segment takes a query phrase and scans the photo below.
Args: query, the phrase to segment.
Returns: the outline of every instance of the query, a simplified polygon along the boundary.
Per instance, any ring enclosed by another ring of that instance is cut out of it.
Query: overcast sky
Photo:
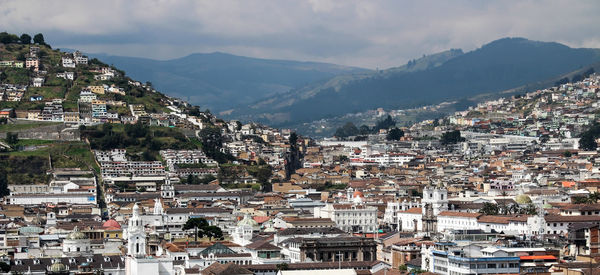
[[[181,57],[191,53],[218,51],[253,57],[319,61],[370,68],[384,68],[401,65],[410,59],[452,48],[461,48],[466,51],[477,48],[486,43],[504,37],[523,37],[535,40],[560,42],[573,47],[600,47],[600,0],[581,1],[565,0],[543,1],[528,0],[508,1],[460,1],[415,1],[385,0],[380,1],[322,0],[289,1],[283,0],[263,1],[141,0],[61,1],[0,0],[0,30],[18,34],[42,32],[49,44],[59,48],[74,48],[88,52],[167,59]]]

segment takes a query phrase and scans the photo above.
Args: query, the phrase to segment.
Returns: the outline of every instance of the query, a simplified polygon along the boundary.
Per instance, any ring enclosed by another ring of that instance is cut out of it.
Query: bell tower
[[[136,203],[133,208],[133,213],[131,218],[129,219],[127,232],[128,238],[128,242],[127,246],[128,250],[128,255],[132,257],[139,258],[146,256],[146,236],[140,213],[139,205]]]
[[[169,177],[167,176],[165,180],[165,182],[161,187],[161,197],[164,199],[173,199],[175,194],[174,186],[172,185]]]

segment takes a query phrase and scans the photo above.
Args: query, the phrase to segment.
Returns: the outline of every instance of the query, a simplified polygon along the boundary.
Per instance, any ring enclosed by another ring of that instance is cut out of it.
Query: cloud
[[[201,1],[191,0],[155,0],[51,1],[5,0],[0,7],[0,25],[10,32],[44,33],[47,41],[58,47],[78,48],[84,51],[165,59],[178,57],[195,52],[221,51],[257,57],[320,61],[373,68],[382,68],[400,65],[413,58],[452,48],[473,49],[496,39],[509,36],[518,36],[536,40],[561,42],[574,47],[600,47],[600,34],[596,29],[600,22],[600,4],[596,1],[528,0],[516,1],[472,1],[468,0],[446,1],[423,0],[419,1],[376,0],[372,1],[344,0],[268,1],[246,0]]]

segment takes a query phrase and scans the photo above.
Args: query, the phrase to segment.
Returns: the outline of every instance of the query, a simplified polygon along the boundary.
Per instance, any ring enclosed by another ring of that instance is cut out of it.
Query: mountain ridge
[[[481,94],[500,92],[532,83],[544,81],[600,61],[600,49],[576,49],[554,42],[534,41],[522,38],[502,38],[483,45],[479,48],[453,57],[434,67],[412,72],[387,70],[389,73],[373,72],[367,76],[351,77],[339,85],[319,86],[312,88],[302,88],[237,109],[230,113],[228,117],[232,117],[265,123],[279,127],[285,127],[293,123],[303,122],[381,107],[388,109],[408,108],[475,96]],[[347,76],[336,76],[340,78]]]
[[[218,52],[211,53],[195,53],[183,57],[167,60],[156,60],[147,58],[115,56],[104,54],[89,54],[89,56],[97,58],[108,64],[113,64],[125,70],[134,78],[151,82],[159,89],[173,96],[182,98],[193,104],[201,105],[206,108],[213,108],[217,110],[223,110],[268,96],[284,92],[323,79],[327,79],[339,74],[369,71],[365,69],[320,62],[302,61],[295,61],[279,59],[265,59],[241,56]]]

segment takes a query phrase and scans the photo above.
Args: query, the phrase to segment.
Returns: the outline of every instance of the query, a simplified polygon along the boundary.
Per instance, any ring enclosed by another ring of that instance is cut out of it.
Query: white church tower
[[[127,238],[128,242],[127,246],[128,250],[128,255],[132,257],[139,258],[146,256],[146,236],[140,213],[139,205],[136,203],[133,208],[133,216],[129,219],[127,232],[128,236]]]
[[[442,186],[436,186],[438,187],[430,186],[426,186],[423,191],[423,200],[422,198],[423,210],[427,204],[430,204],[433,210],[433,213],[436,217],[440,212],[448,210],[448,192],[446,188]]]
[[[162,215],[163,213],[163,208],[162,203],[160,198],[157,198],[155,201],[154,209],[153,210],[153,214],[156,215]]]
[[[173,199],[175,194],[174,186],[171,183],[169,176],[168,175],[165,179],[165,183],[161,186],[161,197],[164,199]]]
[[[140,209],[138,204],[136,203],[133,208],[133,214],[128,223],[127,236],[128,241],[127,246],[128,250],[125,265],[125,275],[143,274],[144,275],[175,275],[175,269],[173,266],[173,260],[169,257],[146,257],[146,235],[140,214]],[[155,212],[157,206],[155,204]]]

